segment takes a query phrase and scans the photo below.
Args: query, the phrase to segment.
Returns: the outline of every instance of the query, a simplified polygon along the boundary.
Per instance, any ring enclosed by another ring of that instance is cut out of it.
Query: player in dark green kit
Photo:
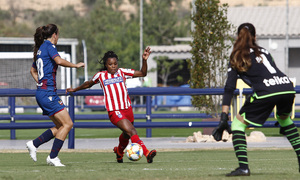
[[[291,80],[283,73],[278,69],[270,53],[265,49],[256,45],[256,36],[255,27],[249,23],[243,23],[238,28],[238,36],[234,45],[233,50],[230,56],[230,61],[228,69],[228,75],[224,91],[221,118],[219,125],[214,129],[213,134],[214,138],[219,142],[222,138],[223,131],[227,130],[230,134],[232,130],[233,135],[232,139],[235,153],[239,163],[239,167],[225,176],[250,176],[250,170],[248,165],[247,146],[245,135],[245,129],[250,124],[257,126],[262,126],[268,118],[276,105],[277,111],[276,116],[282,130],[293,147],[297,155],[299,164],[300,164],[300,140],[297,128],[290,117],[295,96],[295,91]],[[238,78],[240,78],[252,88],[254,93],[247,100],[237,115],[235,116],[230,128],[228,124],[228,116],[229,108],[234,91],[236,88],[236,83]]]

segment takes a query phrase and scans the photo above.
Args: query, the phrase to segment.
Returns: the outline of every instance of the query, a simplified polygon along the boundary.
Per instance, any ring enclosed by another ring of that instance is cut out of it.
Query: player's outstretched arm
[[[133,78],[134,77],[145,77],[147,74],[147,61],[151,53],[151,51],[150,47],[147,47],[144,51],[143,55],[142,56],[142,66],[140,71],[135,71]]]
[[[64,67],[68,67],[75,68],[84,67],[85,65],[84,63],[80,62],[76,64],[74,64],[64,59],[63,59],[59,56],[58,56],[54,58],[54,60],[56,63],[57,64]]]
[[[95,83],[91,80],[89,81],[87,81],[82,84],[79,86],[73,89],[74,88],[68,88],[66,89],[66,93],[70,92],[74,92],[85,89],[92,87]]]

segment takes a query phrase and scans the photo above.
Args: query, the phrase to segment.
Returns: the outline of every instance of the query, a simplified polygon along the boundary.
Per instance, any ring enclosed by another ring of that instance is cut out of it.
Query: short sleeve
[[[56,58],[55,57],[59,56],[58,52],[55,45],[52,44],[48,46],[48,51],[49,55],[51,58],[52,59]]]
[[[92,81],[96,84],[100,82],[99,80],[100,74],[100,72],[97,73],[93,76]]]
[[[37,69],[36,62],[35,60],[32,65],[33,68]]]
[[[129,69],[119,68],[123,73],[125,78],[128,79],[134,78],[133,77],[135,70],[133,69]]]

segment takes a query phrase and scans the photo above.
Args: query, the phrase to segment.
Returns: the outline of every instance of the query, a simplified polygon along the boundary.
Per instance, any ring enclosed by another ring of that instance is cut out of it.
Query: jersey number
[[[40,57],[38,60],[37,58],[36,64],[38,72],[38,76],[39,80],[43,78],[44,76],[43,65],[44,67],[43,61]]]
[[[264,54],[261,54],[261,57],[263,58],[257,57],[256,59],[258,63],[260,63],[262,59],[264,65],[268,70],[271,74],[275,74],[276,72],[275,68],[273,67],[272,66]]]

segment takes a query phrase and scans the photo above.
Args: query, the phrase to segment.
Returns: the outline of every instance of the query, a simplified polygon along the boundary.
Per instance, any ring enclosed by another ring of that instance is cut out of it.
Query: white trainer
[[[26,144],[26,146],[29,152],[31,159],[36,162],[37,160],[36,151],[37,153],[37,148],[33,145],[33,141],[31,140],[32,141],[28,141]]]
[[[48,165],[59,167],[61,167],[65,166],[65,165],[61,163],[59,158],[57,157],[56,157],[52,159],[51,159],[49,155],[46,160]]]

